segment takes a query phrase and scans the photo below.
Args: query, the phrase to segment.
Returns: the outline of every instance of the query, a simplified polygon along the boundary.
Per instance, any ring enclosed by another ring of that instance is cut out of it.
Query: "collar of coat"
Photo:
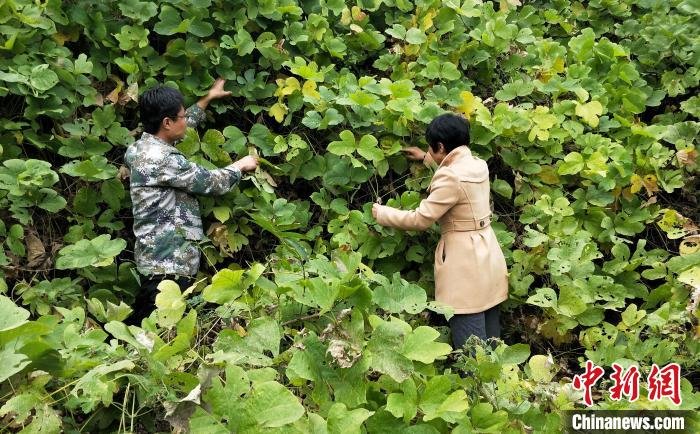
[[[449,152],[440,164],[438,168],[445,166],[449,166],[455,161],[460,159],[464,157],[468,157],[472,155],[470,149],[465,145],[459,146]]]
[[[171,144],[159,137],[155,135],[145,132],[143,132],[141,138],[143,140],[144,140],[157,143],[168,148],[172,148],[172,149],[177,151],[177,147],[176,149],[173,144]]]

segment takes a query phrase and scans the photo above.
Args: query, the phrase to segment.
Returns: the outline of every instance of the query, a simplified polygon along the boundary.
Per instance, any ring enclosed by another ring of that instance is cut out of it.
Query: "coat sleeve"
[[[423,162],[424,166],[434,170],[438,167],[438,165],[434,160],[429,152],[426,152]]]
[[[227,193],[234,185],[240,181],[242,175],[240,170],[236,167],[232,165],[217,169],[209,170],[186,159],[183,154],[175,153],[170,153],[164,160],[159,174],[157,178],[159,185],[177,188],[184,190],[191,194],[212,195],[221,195]]]
[[[393,227],[406,230],[425,230],[446,213],[450,208],[456,204],[459,198],[459,182],[455,174],[448,168],[442,168],[436,172],[431,183],[431,190],[429,196],[421,202],[417,209],[410,211],[399,210],[388,206],[380,206],[377,213],[377,223],[383,226]]]

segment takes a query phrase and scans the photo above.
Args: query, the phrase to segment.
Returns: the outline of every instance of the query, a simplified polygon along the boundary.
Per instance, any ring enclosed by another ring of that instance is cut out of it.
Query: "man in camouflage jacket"
[[[140,113],[145,132],[139,140],[129,146],[125,154],[125,162],[130,170],[130,191],[133,208],[135,243],[135,258],[138,271],[147,278],[136,301],[132,322],[138,321],[152,310],[157,284],[167,278],[186,284],[197,273],[200,261],[198,243],[204,236],[198,201],[194,194],[211,195],[226,194],[241,178],[241,172],[255,170],[258,161],[252,156],[245,157],[223,168],[208,170],[187,160],[174,145],[184,137],[187,127],[194,127],[205,119],[204,110],[211,100],[231,95],[223,90],[224,80],[219,79],[214,84],[207,95],[185,111],[181,92],[168,87],[160,86],[144,92],[140,99]]]

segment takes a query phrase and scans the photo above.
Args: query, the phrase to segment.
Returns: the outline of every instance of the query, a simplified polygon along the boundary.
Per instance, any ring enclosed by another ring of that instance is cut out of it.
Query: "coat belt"
[[[441,233],[454,232],[459,232],[474,231],[478,230],[483,229],[489,226],[491,221],[490,216],[479,219],[471,220],[455,220],[443,223],[440,224],[441,228]]]

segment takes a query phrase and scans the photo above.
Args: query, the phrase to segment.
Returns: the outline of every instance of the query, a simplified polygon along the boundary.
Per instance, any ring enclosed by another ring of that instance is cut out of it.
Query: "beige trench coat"
[[[490,223],[490,195],[489,174],[486,162],[474,156],[466,146],[460,146],[449,153],[435,172],[428,190],[430,195],[421,202],[417,210],[405,211],[386,206],[379,206],[376,220],[380,225],[409,230],[426,230],[437,220],[443,233],[435,251],[434,269],[435,273],[435,299],[452,307],[457,314],[482,312],[508,299],[508,279],[505,259]]]

